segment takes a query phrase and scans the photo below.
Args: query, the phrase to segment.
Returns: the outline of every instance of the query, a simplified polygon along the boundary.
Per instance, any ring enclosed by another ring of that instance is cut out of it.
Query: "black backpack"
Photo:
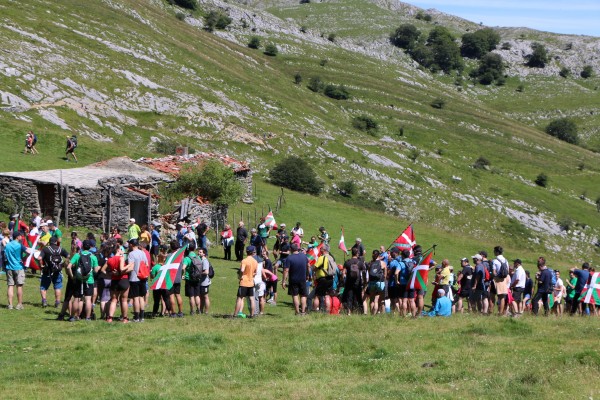
[[[86,254],[80,253],[80,256],[78,265],[78,269],[79,273],[75,275],[78,280],[80,275],[82,281],[86,281],[89,277],[92,271],[91,260],[91,254]]]
[[[191,265],[191,270],[189,273],[190,279],[193,281],[198,281],[202,280],[202,276],[203,264],[202,259],[199,257],[191,257],[192,264]]]
[[[50,253],[49,261],[50,261],[49,265],[46,265],[46,272],[49,274],[54,274],[59,273],[62,269],[63,263],[63,259],[61,254],[62,252],[62,247],[57,247],[55,251],[52,246],[47,246]]]
[[[70,139],[71,142],[74,149],[77,148],[78,144],[77,138],[76,136],[72,136]]]
[[[508,276],[509,270],[508,264],[506,261],[502,262],[499,259],[498,261],[500,262],[500,266],[498,269],[496,274],[495,275],[497,278],[502,279],[506,278]]]
[[[211,263],[209,261],[209,271],[208,275],[209,279],[210,279],[214,278],[215,272],[213,267]]]
[[[7,266],[7,263],[5,251],[5,246],[3,242],[1,240],[0,243],[0,269],[4,270],[3,269],[6,264]]]
[[[377,260],[371,262],[369,269],[369,281],[372,282],[379,282],[383,281],[383,270],[381,266],[381,261]]]

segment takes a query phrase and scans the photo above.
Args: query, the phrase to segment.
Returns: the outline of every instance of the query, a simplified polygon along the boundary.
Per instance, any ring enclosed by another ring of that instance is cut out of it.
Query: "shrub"
[[[249,48],[256,49],[260,48],[261,43],[260,42],[260,38],[256,36],[252,36],[249,41],[248,46]]]
[[[467,33],[462,36],[461,54],[462,56],[472,58],[480,58],[482,57],[496,48],[500,41],[500,35],[495,31],[490,28],[485,28],[472,33]]]
[[[600,195],[596,200],[595,202],[597,209],[598,212],[600,212]]]
[[[575,223],[575,221],[571,218],[567,216],[563,216],[565,217],[560,218],[557,222],[562,231],[568,231],[572,228]]]
[[[512,47],[511,43],[507,42],[504,42],[501,47],[502,50],[510,50]]]
[[[354,182],[350,180],[346,181],[342,181],[338,186],[338,191],[342,196],[347,197],[351,197],[356,191],[356,186]]]
[[[568,143],[574,144],[578,144],[577,126],[575,122],[569,118],[561,118],[551,122],[546,128],[545,132],[555,137]]]
[[[15,212],[18,208],[17,204],[10,198],[4,196],[4,195],[0,194],[0,213],[9,214],[11,214]]]
[[[326,65],[327,65],[328,61],[327,59],[322,59],[319,63],[320,66],[323,67]]]
[[[350,98],[350,95],[348,91],[343,85],[339,86],[335,85],[327,85],[324,90],[324,94],[329,97],[338,100],[346,100]]]
[[[304,80],[303,79],[302,75],[298,72],[294,75],[294,83],[297,85],[302,84],[300,83]]]
[[[198,8],[198,4],[197,0],[174,0],[168,2],[171,4],[175,3],[174,4],[180,7],[185,8],[191,10],[195,10]]]
[[[323,183],[319,181],[314,170],[310,164],[302,158],[295,156],[290,156],[283,159],[270,170],[270,179],[273,184],[288,188],[292,190],[314,194],[319,194],[323,187]]]
[[[415,17],[418,20],[423,20],[427,22],[433,21],[432,20],[432,16],[429,14],[425,13],[421,10],[419,11],[418,11]]]
[[[531,67],[544,68],[549,59],[546,48],[542,44],[534,42],[531,46],[534,52],[529,56],[529,61],[528,59],[527,65]]]
[[[431,30],[427,40],[427,46],[431,49],[432,61],[431,65],[426,65],[431,71],[443,70],[446,74],[453,70],[463,71],[464,63],[460,53],[460,49],[456,43],[453,36],[448,29],[440,26],[437,26]]]
[[[222,11],[218,10],[211,10],[205,17],[205,29],[210,32],[214,31],[216,29],[224,30],[229,24],[231,24],[232,20],[229,16]]]
[[[580,162],[578,165],[577,169],[580,171],[583,171],[585,168],[585,164],[584,162]]]
[[[206,198],[213,203],[217,205],[230,205],[236,203],[241,197],[243,193],[243,189],[241,184],[236,178],[233,170],[217,160],[210,160],[201,165],[187,167],[180,175],[179,179],[173,184],[169,190],[173,193],[181,194],[187,196],[201,196]]]
[[[570,70],[566,67],[562,67],[559,73],[559,74],[561,77],[566,78],[570,75]]]
[[[272,43],[266,44],[264,54],[268,56],[276,56],[278,53],[278,49],[276,45]]]
[[[504,63],[502,58],[499,54],[493,53],[488,53],[481,58],[478,69],[473,71],[471,74],[473,77],[479,79],[480,84],[488,85],[494,82],[494,81],[499,82],[503,79],[504,69]]]
[[[410,24],[401,24],[390,36],[390,42],[397,47],[402,48],[408,50],[412,50],[417,42],[421,33],[414,25]]]
[[[440,98],[436,98],[438,99],[434,99],[430,104],[433,108],[440,109],[444,108],[445,104],[445,100]]]
[[[378,130],[378,123],[374,119],[369,116],[365,115],[361,115],[356,117],[354,116],[352,126],[362,131],[366,132],[370,134],[375,134]]]
[[[546,174],[544,173],[540,173],[536,178],[534,182],[535,182],[535,184],[541,187],[546,187],[548,182],[548,178]]]
[[[585,67],[584,65],[582,72],[581,70],[580,76],[585,79],[589,78],[593,76],[593,70],[591,66],[590,65],[586,65]]]
[[[474,163],[472,166],[477,169],[489,169],[489,168],[491,165],[490,161],[486,158],[482,156],[480,156]]]
[[[420,155],[419,149],[413,148],[409,151],[408,158],[414,163]]]
[[[332,42],[336,42],[335,41],[337,35],[334,33],[330,33],[328,37],[328,41]]]
[[[521,92],[523,92],[525,88],[526,87],[522,84],[519,84],[517,87],[516,91]]]
[[[176,154],[176,149],[179,145],[177,142],[171,139],[163,139],[154,143],[154,148],[156,152],[161,154],[168,155],[172,155]]]
[[[315,76],[315,77],[310,78],[309,82],[307,86],[310,90],[314,92],[318,92],[322,90],[324,85],[320,77],[319,76]]]

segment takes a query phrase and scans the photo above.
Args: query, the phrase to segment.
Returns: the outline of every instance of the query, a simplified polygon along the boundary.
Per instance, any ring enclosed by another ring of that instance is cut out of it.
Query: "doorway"
[[[136,224],[141,225],[148,223],[148,202],[145,200],[130,200],[130,218],[134,218],[136,220]]]
[[[38,184],[37,187],[38,196],[38,200],[40,207],[40,215],[44,217],[51,217],[53,220],[55,217],[55,212],[56,190],[56,184]]]

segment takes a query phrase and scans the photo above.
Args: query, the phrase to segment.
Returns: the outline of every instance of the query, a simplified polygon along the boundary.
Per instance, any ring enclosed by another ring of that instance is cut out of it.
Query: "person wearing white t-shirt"
[[[558,316],[562,316],[563,306],[563,299],[566,293],[566,288],[560,276],[560,271],[556,270],[555,269],[556,283],[553,290],[554,300],[554,304],[553,308]]]
[[[519,259],[515,259],[513,263],[514,274],[512,276],[511,285],[512,295],[516,306],[513,311],[518,315],[522,314],[524,309],[524,305],[523,296],[525,288],[526,280],[526,273],[522,265],[522,261]]]
[[[293,233],[297,234],[300,238],[301,239],[302,239],[304,235],[303,228],[301,228],[301,222],[297,222],[295,227],[292,229],[292,233]]]
[[[507,297],[508,293],[506,283],[506,277],[500,278],[497,276],[500,270],[502,264],[506,263],[508,265],[507,259],[503,256],[503,248],[500,246],[496,246],[494,249],[495,258],[492,263],[493,272],[494,278],[493,278],[497,296],[498,302],[498,311],[499,315],[503,315],[506,313],[506,309],[508,301]],[[493,309],[493,304],[490,304],[490,315]]]

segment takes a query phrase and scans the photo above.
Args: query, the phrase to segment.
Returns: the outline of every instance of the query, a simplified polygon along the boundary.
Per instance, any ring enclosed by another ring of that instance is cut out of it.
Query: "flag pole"
[[[387,251],[389,251],[396,242],[395,239],[388,247],[386,250]],[[411,226],[412,226],[413,223],[411,222],[405,229],[401,231],[402,233],[399,235],[401,236],[403,232],[407,229]]]

